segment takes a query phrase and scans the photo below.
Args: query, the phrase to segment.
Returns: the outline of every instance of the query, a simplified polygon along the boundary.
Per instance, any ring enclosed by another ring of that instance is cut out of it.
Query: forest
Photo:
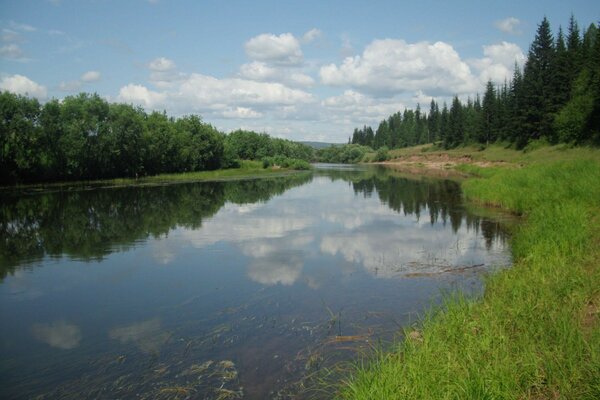
[[[266,157],[278,156],[284,160],[291,159],[290,164],[304,165],[313,158],[313,149],[309,146],[283,139],[273,138],[266,134],[239,130],[226,135],[202,120],[199,116],[191,115],[178,118],[169,117],[165,112],[148,112],[129,104],[109,103],[98,95],[83,93],[60,100],[54,99],[43,104],[37,100],[5,91],[0,93],[0,184],[12,184],[24,182],[70,181],[130,177],[237,167],[240,159],[260,160]],[[303,164],[293,160],[304,160]]]
[[[515,64],[512,80],[499,83],[488,81],[482,98],[478,95],[463,102],[455,95],[449,107],[445,102],[441,106],[432,99],[428,113],[423,112],[418,104],[416,109],[396,113],[381,121],[375,132],[370,126],[355,129],[348,142],[378,149],[383,147],[398,148],[428,143],[438,143],[446,149],[465,144],[478,143],[485,145],[495,142],[507,143],[520,150],[533,140],[541,140],[549,143],[600,144],[600,29],[593,23],[582,33],[575,18],[571,16],[566,36],[560,26],[555,37],[552,32],[549,21],[545,18],[539,23],[535,38],[530,47],[525,65],[521,67]]]

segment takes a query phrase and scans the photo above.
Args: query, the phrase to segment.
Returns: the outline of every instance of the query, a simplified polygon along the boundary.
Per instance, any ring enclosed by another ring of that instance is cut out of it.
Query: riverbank
[[[225,181],[245,179],[255,179],[265,177],[272,177],[285,176],[296,173],[299,173],[303,171],[286,168],[273,167],[264,168],[261,161],[242,160],[239,168],[223,169],[205,171],[165,174],[135,178],[121,178],[101,180],[28,184],[0,187],[0,191],[5,190],[39,190],[65,188],[72,188],[91,187],[98,188],[115,187],[136,185],[139,186],[162,185],[175,183],[213,181]]]
[[[506,398],[517,399],[600,398],[600,245],[600,151],[593,149],[554,147],[542,147],[521,153],[495,146],[485,150],[463,148],[445,152],[429,152],[420,148],[404,149],[392,156],[394,165],[427,168],[430,161],[438,169],[456,169],[477,176],[462,182],[467,201],[502,208],[523,216],[525,221],[516,229],[512,242],[515,263],[513,268],[499,272],[488,278],[484,297],[475,301],[457,295],[448,298],[442,309],[432,311],[418,324],[405,330],[406,340],[354,370],[340,388],[338,397],[346,399],[395,399]]]

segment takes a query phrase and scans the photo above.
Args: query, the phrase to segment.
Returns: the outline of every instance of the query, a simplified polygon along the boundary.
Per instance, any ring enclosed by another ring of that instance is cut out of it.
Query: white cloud
[[[411,44],[401,40],[386,39],[375,40],[367,46],[361,56],[347,57],[340,66],[333,64],[323,66],[320,70],[321,81],[325,84],[335,86],[349,86],[379,96],[388,96],[401,93],[421,90],[434,94],[444,94],[448,95],[474,92],[478,88],[474,80],[469,67],[460,57],[451,45],[443,42],[437,42],[433,44],[426,42],[420,42]]]
[[[15,75],[7,76],[3,78],[0,82],[0,89],[12,92],[18,94],[34,97],[41,99],[45,99],[47,96],[47,91],[46,87],[37,83],[22,75],[16,74]]]
[[[80,79],[83,82],[95,82],[100,80],[101,76],[100,72],[96,71],[88,71],[83,74],[82,75]]]
[[[502,20],[499,20],[494,23],[496,27],[503,32],[514,35],[518,35],[522,33],[519,28],[521,25],[521,21],[514,17],[509,17]]]
[[[363,94],[353,90],[346,90],[341,95],[328,97],[323,100],[321,104],[325,109],[327,114],[331,119],[350,124],[360,122],[358,125],[365,124],[375,124],[390,115],[405,108],[404,103],[397,97],[376,99],[368,95]]]
[[[248,119],[259,118],[263,116],[263,114],[255,111],[253,109],[245,107],[236,107],[235,109],[231,109],[223,111],[222,115],[227,118],[240,119]]]
[[[490,79],[497,84],[501,84],[505,79],[509,80],[512,76],[515,62],[520,65],[524,64],[526,58],[523,52],[518,45],[504,41],[498,44],[483,46],[484,58],[473,60],[469,62],[479,73],[479,80],[482,85]]]
[[[0,57],[13,60],[17,60],[22,59],[24,58],[24,54],[20,47],[16,44],[13,43],[0,47]]]
[[[152,91],[141,85],[129,84],[120,89],[118,97],[118,100],[123,102],[141,105],[146,108],[151,109],[160,108],[164,103],[167,96],[163,93]]]
[[[268,80],[273,78],[278,72],[276,68],[270,66],[263,62],[255,61],[250,63],[244,64],[240,67],[240,75],[245,78],[253,80],[262,81]]]
[[[167,89],[173,87],[175,83],[183,81],[187,75],[176,71],[176,65],[173,60],[163,57],[158,57],[150,62],[147,67],[151,70],[150,81],[157,87],[161,89]]]
[[[303,54],[300,47],[300,42],[290,33],[284,33],[280,35],[268,34],[262,34],[250,39],[245,45],[245,50],[248,56],[254,60],[269,62],[281,65],[300,65],[303,61]]]
[[[153,71],[158,71],[162,72],[171,70],[175,69],[175,65],[174,61],[171,60],[164,57],[160,57],[151,61],[148,65],[149,68]]]
[[[302,42],[305,43],[311,43],[322,35],[322,33],[319,29],[315,28],[313,28],[305,33],[302,38]]]
[[[240,76],[244,78],[257,81],[274,82],[278,82],[297,87],[311,87],[314,83],[314,78],[290,68],[282,68],[278,66],[272,66],[263,62],[255,61],[250,63],[244,64],[240,67]]]
[[[79,346],[82,337],[81,330],[77,325],[71,324],[61,320],[46,324],[34,324],[32,327],[33,336],[38,340],[43,342],[53,347],[65,350],[72,349]]]
[[[218,79],[211,76],[199,74],[191,74],[189,78],[179,87],[179,94],[187,99],[196,101],[197,104],[209,105],[214,104],[263,105],[285,105],[290,104],[305,103],[313,101],[313,96],[305,91],[290,88],[278,83],[270,83],[258,82],[236,78]]]

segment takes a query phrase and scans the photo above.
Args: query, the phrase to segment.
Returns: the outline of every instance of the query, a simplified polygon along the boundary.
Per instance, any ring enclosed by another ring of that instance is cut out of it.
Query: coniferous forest
[[[450,104],[439,104],[432,99],[427,113],[422,111],[418,104],[416,109],[396,113],[381,121],[375,132],[370,126],[355,129],[349,141],[353,144],[365,145],[377,149],[382,147],[397,148],[435,142],[447,149],[464,144],[477,143],[485,145],[496,142],[509,143],[519,150],[532,140],[544,140],[549,143],[600,144],[600,30],[594,23],[582,31],[572,15],[566,34],[560,26],[555,36],[548,21],[545,17],[539,25],[524,66],[515,65],[511,81],[499,82],[488,81],[482,98],[478,94],[474,99],[468,98],[465,103],[455,96]]]

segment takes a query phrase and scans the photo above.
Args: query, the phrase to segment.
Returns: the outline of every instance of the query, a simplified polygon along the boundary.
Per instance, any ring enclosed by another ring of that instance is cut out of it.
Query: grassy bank
[[[223,169],[207,171],[166,174],[136,178],[121,178],[102,180],[30,184],[1,187],[0,190],[23,189],[48,188],[89,186],[100,187],[138,185],[154,185],[183,182],[218,181],[259,178],[269,176],[280,176],[297,172],[292,168],[265,168],[261,161],[242,160],[239,168]]]
[[[465,168],[481,177],[463,182],[465,195],[469,201],[506,208],[524,216],[524,221],[515,232],[512,243],[515,262],[513,268],[499,272],[487,279],[484,297],[478,300],[450,297],[442,309],[428,314],[417,327],[406,331],[407,339],[388,353],[384,353],[355,369],[339,391],[339,398],[357,399],[600,399],[600,234],[600,154],[597,150],[544,148],[525,153],[496,148],[488,152],[479,152],[482,158],[492,157],[510,164],[485,169],[471,166]]]

